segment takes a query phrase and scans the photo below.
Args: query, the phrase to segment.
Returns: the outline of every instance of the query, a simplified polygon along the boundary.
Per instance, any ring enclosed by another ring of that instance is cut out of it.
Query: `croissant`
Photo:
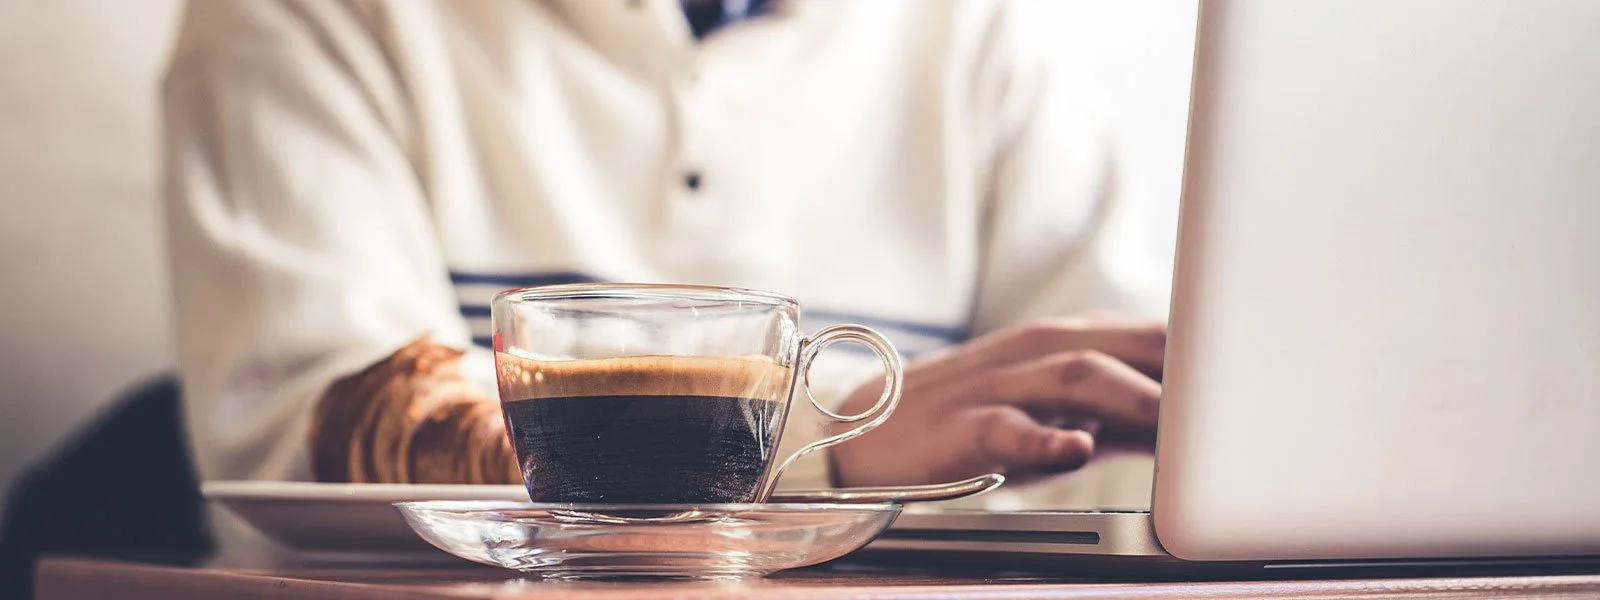
[[[384,359],[331,385],[315,406],[310,440],[313,475],[320,482],[501,484],[520,483],[521,479],[497,400],[472,386],[460,371],[462,351],[421,337]]]

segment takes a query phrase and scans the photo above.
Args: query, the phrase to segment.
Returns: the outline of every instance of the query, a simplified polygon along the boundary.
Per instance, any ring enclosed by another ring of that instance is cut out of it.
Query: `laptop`
[[[1022,566],[1110,568],[1333,565],[1539,561],[1600,555],[1600,40],[1600,2],[1585,0],[1208,0],[1201,3],[1167,359],[1149,511],[931,510],[907,513],[871,550]]]

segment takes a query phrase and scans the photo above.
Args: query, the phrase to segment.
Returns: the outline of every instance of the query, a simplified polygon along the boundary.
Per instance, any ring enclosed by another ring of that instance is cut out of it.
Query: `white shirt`
[[[998,328],[1052,315],[1102,310],[1162,314],[1166,272],[1131,267],[1114,252],[1116,211],[1107,156],[1091,117],[1070,105],[1071,83],[1049,79],[1019,26],[1021,5],[995,0],[795,0],[696,42],[674,0],[243,0],[191,3],[165,89],[170,240],[180,364],[195,455],[203,479],[308,478],[307,435],[311,405],[331,381],[376,361],[423,332],[464,347],[488,335],[487,299],[504,287],[583,279],[733,285],[786,293],[806,306],[806,328],[847,320],[878,327],[911,356]],[[819,486],[826,471],[815,461],[785,484]],[[493,391],[485,351],[476,349],[469,367]],[[834,401],[856,381],[840,374],[818,396]],[[816,422],[796,416],[786,446],[810,436]]]

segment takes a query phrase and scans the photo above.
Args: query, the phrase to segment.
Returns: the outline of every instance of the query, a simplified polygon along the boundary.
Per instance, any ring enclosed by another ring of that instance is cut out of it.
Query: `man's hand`
[[[986,473],[1063,472],[1081,467],[1094,452],[1096,428],[1148,434],[1156,425],[1166,333],[1165,324],[1091,319],[1071,319],[1036,324],[983,336],[941,354],[913,362],[906,371],[903,399],[893,416],[874,431],[830,450],[836,481],[845,486],[905,485],[950,481]],[[882,392],[879,380],[854,391],[841,406],[843,413],[855,413],[869,408]]]

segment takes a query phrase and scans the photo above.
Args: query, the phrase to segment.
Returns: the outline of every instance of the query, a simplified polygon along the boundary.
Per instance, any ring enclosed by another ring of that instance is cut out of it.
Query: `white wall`
[[[23,469],[124,387],[167,366],[169,359],[164,273],[157,228],[157,132],[155,87],[176,23],[179,0],[0,0],[0,435],[0,492]]]
[[[8,489],[11,478],[125,386],[166,366],[170,357],[156,206],[158,156],[155,90],[182,0],[0,0],[0,263],[0,416],[0,490]],[[1124,190],[1149,221],[1148,253],[1170,261],[1196,0],[1034,0],[1049,15],[1037,22],[1055,41],[1060,66],[1071,79],[1085,82],[1085,98],[1097,98],[1117,141]]]

